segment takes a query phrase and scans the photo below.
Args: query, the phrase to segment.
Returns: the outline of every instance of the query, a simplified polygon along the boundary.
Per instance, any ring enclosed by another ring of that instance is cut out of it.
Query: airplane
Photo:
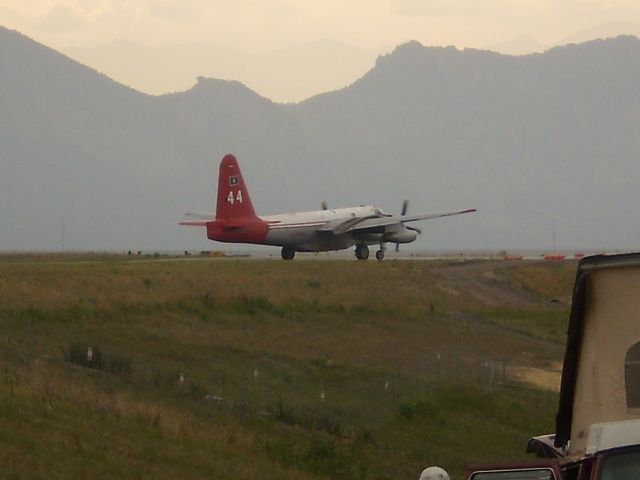
[[[315,252],[341,250],[355,246],[355,255],[358,260],[366,260],[369,256],[369,245],[380,245],[374,256],[379,260],[384,260],[386,243],[402,244],[413,242],[422,230],[404,224],[416,221],[475,212],[476,209],[430,214],[406,215],[407,204],[405,200],[400,216],[388,214],[375,206],[365,206],[329,209],[323,201],[322,210],[263,216],[256,215],[236,157],[228,153],[221,161],[219,171],[216,213],[203,212],[187,213],[189,217],[197,219],[181,221],[179,225],[206,227],[207,238],[219,242],[257,244],[282,247],[281,256],[283,260],[293,260],[297,252]]]

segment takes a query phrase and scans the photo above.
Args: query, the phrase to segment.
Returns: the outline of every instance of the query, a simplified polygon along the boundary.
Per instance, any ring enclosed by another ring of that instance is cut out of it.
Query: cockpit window
[[[624,453],[608,456],[605,461],[601,471],[600,480],[638,480],[638,472],[640,472],[640,452],[634,452]]]
[[[626,392],[627,408],[640,408],[640,341],[631,347],[627,352],[625,359],[625,380]]]
[[[553,471],[549,468],[528,468],[526,469],[500,470],[492,471],[484,471],[473,473],[470,480],[555,480],[556,477]]]

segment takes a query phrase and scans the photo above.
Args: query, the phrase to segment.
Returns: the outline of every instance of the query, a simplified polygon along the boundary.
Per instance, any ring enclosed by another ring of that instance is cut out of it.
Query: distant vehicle
[[[558,414],[556,418],[556,433],[529,439],[527,453],[536,453],[540,460],[510,464],[479,464],[469,467],[464,474],[464,480],[636,480],[640,478],[640,294],[640,253],[622,255],[586,257],[580,261],[576,276],[563,370]]]
[[[315,252],[345,249],[355,246],[355,255],[360,261],[369,258],[369,245],[378,244],[379,248],[375,255],[378,260],[384,259],[386,242],[401,244],[413,242],[422,230],[404,224],[416,221],[475,212],[474,209],[432,214],[406,215],[407,201],[400,215],[391,215],[374,206],[329,209],[325,207],[321,210],[264,216],[256,215],[236,158],[229,153],[220,161],[216,213],[187,213],[189,217],[199,219],[182,221],[180,225],[206,227],[208,239],[221,242],[269,245],[282,247],[281,255],[284,260],[292,260],[297,252]]]

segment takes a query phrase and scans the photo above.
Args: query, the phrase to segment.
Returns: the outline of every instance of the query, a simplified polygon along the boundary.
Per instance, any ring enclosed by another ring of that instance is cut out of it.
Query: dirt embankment
[[[449,263],[445,265],[434,268],[433,271],[441,280],[440,288],[450,291],[454,290],[462,294],[469,295],[480,304],[487,307],[521,309],[531,308],[540,305],[540,300],[504,274],[499,272],[509,267],[505,261],[481,261],[479,262],[469,262],[454,264]]]
[[[518,264],[512,266],[502,261],[482,261],[454,264],[450,263],[433,268],[433,272],[439,279],[438,288],[450,294],[463,295],[470,299],[482,309],[503,309],[523,311],[558,307],[547,300],[527,290],[508,274],[510,268],[517,268]],[[512,378],[536,387],[552,391],[559,391],[562,365],[559,360],[548,367],[543,368],[539,366],[510,364],[509,373]],[[474,323],[503,333],[508,332],[516,338],[528,337],[540,348],[562,348],[557,343],[533,336],[516,327],[494,322],[487,318],[470,312],[448,312],[449,319]]]

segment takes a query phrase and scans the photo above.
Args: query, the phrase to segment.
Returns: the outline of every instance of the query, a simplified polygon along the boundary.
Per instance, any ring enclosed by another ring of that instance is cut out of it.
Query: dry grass
[[[510,270],[509,272],[514,280],[525,289],[536,294],[539,298],[548,300],[557,300],[567,305],[571,304],[570,303],[577,263],[573,261],[568,261],[564,262],[535,262],[520,268]]]
[[[451,437],[465,434],[465,412],[450,412],[452,424],[440,423],[427,427],[450,430],[443,441],[458,446],[446,454],[444,444],[430,453],[411,443],[420,441],[402,414],[406,406],[442,391],[443,399],[485,397],[490,362],[498,361],[529,368],[543,368],[562,357],[562,344],[555,331],[565,329],[564,307],[548,306],[549,285],[563,286],[573,274],[572,268],[524,263],[505,272],[501,263],[473,264],[474,283],[465,283],[465,264],[451,277],[448,263],[420,261],[402,262],[187,260],[68,255],[54,258],[18,256],[0,258],[0,354],[2,358],[0,428],[14,433],[0,438],[5,454],[0,456],[0,463],[18,476],[37,478],[54,467],[62,478],[96,470],[100,477],[180,477],[260,478],[386,478],[413,475],[428,463],[451,463],[456,474],[483,440],[467,444]],[[510,431],[507,441],[493,445],[511,452],[521,450],[528,435],[542,433],[553,423],[553,394],[532,392],[515,388],[492,390],[479,408],[492,412],[505,403],[516,409],[519,402],[547,405],[528,420],[519,418],[517,429],[506,425],[512,418],[498,416],[493,420]],[[89,345],[132,366],[120,372],[85,368],[63,361],[71,345]],[[496,298],[526,299],[499,310]],[[43,459],[32,468],[26,458],[35,454]],[[403,451],[396,451],[386,438],[394,438]],[[522,433],[522,446],[509,444]],[[59,445],[49,453],[44,442]],[[482,296],[468,290],[477,284]],[[105,432],[106,437],[92,437],[94,431]]]

